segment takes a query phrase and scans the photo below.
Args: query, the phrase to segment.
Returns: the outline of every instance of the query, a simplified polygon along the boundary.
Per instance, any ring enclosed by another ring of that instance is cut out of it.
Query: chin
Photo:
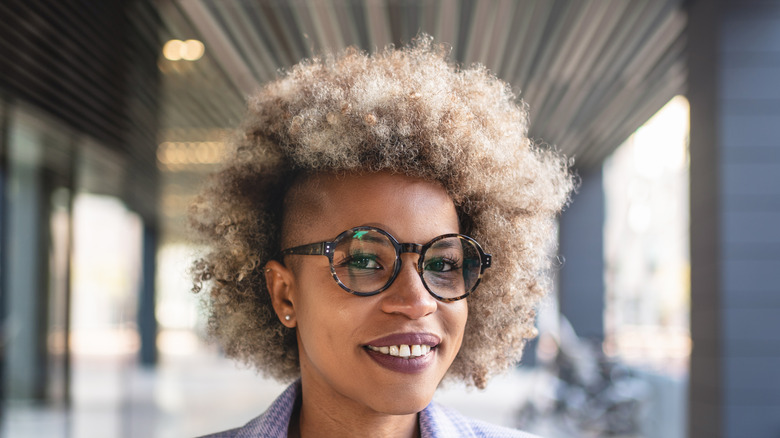
[[[406,415],[420,412],[432,401],[435,390],[435,386],[430,390],[419,388],[415,391],[410,391],[409,388],[402,388],[401,391],[377,391],[374,393],[377,398],[368,403],[374,411],[392,415]]]

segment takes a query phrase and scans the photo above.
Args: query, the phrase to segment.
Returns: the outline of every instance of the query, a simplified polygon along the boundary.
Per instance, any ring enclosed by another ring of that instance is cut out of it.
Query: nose
[[[383,298],[381,305],[382,310],[387,313],[403,315],[410,319],[416,320],[435,312],[438,306],[438,301],[427,291],[417,270],[417,261],[419,256],[413,253],[406,253],[401,255],[402,262],[400,272],[389,288],[381,294]]]

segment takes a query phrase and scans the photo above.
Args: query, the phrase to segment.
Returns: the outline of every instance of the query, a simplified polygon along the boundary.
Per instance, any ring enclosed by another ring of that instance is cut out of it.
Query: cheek
[[[466,324],[468,319],[468,306],[465,299],[461,301],[455,304],[459,304],[459,306],[456,310],[454,318],[455,320],[454,324],[458,327],[457,330],[459,335],[459,339],[463,340],[462,339],[465,331]]]
[[[346,304],[345,300],[352,297],[337,285],[328,272],[322,272],[303,273],[297,283],[294,306],[297,318],[299,334],[304,345],[311,353],[313,348],[324,354],[333,351],[333,346],[344,342],[348,339],[357,319],[355,315],[356,311]]]
[[[331,364],[338,363],[338,356],[344,354],[344,328],[343,319],[336,309],[331,308],[325,299],[321,301],[303,299],[297,306],[298,315],[297,326],[298,344],[301,361],[313,366],[321,372]]]
[[[457,302],[446,304],[447,308],[442,312],[443,316],[443,321],[447,331],[448,335],[453,342],[453,350],[452,352],[453,358],[458,352],[462,343],[463,338],[468,317],[468,307],[465,299]]]

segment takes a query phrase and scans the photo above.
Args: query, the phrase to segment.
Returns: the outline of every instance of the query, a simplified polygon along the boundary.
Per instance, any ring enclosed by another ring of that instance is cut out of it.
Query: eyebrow
[[[460,243],[460,239],[454,240],[456,239],[444,239],[446,240],[441,240],[437,242],[436,243],[436,248],[456,248],[461,246]]]

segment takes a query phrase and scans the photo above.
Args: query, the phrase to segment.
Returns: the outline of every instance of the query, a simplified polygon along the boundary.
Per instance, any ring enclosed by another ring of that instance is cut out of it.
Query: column
[[[559,272],[559,297],[561,313],[568,318],[577,334],[581,337],[602,342],[604,335],[604,268],[603,245],[604,207],[604,193],[602,183],[602,172],[600,168],[581,175],[582,182],[572,204],[561,216],[559,237],[560,241],[559,255],[565,260]]]
[[[693,340],[689,395],[689,436],[693,438],[747,437],[776,436],[780,431],[780,256],[780,137],[777,133],[780,122],[780,4],[771,2],[725,0],[706,1],[689,2],[689,97],[691,109],[691,332]]]

